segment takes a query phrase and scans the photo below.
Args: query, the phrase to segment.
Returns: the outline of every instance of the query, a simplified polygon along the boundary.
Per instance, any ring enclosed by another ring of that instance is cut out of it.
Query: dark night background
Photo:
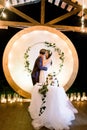
[[[79,60],[79,68],[77,76],[73,84],[69,90],[67,91],[68,93],[75,92],[87,92],[87,75],[86,77],[87,69],[87,60],[86,62],[87,58],[87,34],[83,33],[71,32],[66,32],[68,31],[64,32],[63,32],[72,42],[74,45],[77,51],[78,56]],[[0,93],[5,93],[14,92],[14,91],[9,85],[5,78],[3,71],[2,62],[3,54],[5,47],[8,42],[12,37],[14,35],[19,31],[22,29],[13,28],[9,27],[8,29],[0,29]]]

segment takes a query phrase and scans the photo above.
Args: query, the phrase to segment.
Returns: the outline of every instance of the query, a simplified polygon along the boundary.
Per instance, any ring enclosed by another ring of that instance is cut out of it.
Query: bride
[[[64,88],[59,86],[59,83],[57,78],[55,72],[47,75],[46,71],[41,70],[40,75],[40,79],[39,77],[40,82],[35,84],[34,88],[33,86],[31,102],[29,106],[28,110],[31,116],[32,120],[32,124],[35,129],[39,129],[44,126],[50,129],[60,130],[69,129],[69,127],[72,123],[72,119],[73,121],[75,118],[75,113],[78,113],[77,109],[75,108],[69,100],[64,90]],[[48,59],[45,58],[43,61],[43,65],[50,67],[50,66],[52,62],[51,57],[52,53],[50,51],[48,51],[46,57],[47,57],[48,54],[49,59],[48,57]]]
[[[48,72],[48,70],[52,64],[52,58],[51,60],[52,52],[50,50],[46,50],[45,54],[43,58],[43,64],[42,62],[43,66],[44,66],[48,68],[47,71],[41,70],[40,71],[39,79],[39,83],[43,83],[47,80],[46,79]]]

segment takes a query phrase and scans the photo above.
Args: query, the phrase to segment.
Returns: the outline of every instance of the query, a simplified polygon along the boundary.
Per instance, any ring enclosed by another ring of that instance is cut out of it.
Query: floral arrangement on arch
[[[55,52],[56,50],[57,54],[58,52],[59,58],[61,62],[59,66],[59,70],[57,71],[61,72],[64,62],[65,57],[64,56],[64,52],[62,52],[60,48],[56,47],[56,44],[55,43],[45,42],[47,41],[43,42],[44,43],[46,47],[51,48],[53,48]],[[31,47],[28,47],[25,52],[24,55],[24,67],[27,72],[30,73],[32,72],[32,69],[30,67],[29,56],[29,52]]]

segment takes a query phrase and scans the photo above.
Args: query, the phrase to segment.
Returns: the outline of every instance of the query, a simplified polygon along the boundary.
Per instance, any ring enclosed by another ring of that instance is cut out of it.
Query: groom
[[[39,78],[40,70],[42,70],[47,71],[47,67],[44,67],[42,63],[44,56],[46,52],[46,49],[41,49],[39,53],[39,55],[36,60],[34,66],[33,70],[31,74],[33,85],[35,85],[38,81],[39,83]]]

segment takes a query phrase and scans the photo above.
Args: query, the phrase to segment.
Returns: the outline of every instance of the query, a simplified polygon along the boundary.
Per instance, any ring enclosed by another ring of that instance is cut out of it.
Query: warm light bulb
[[[85,32],[84,26],[85,28],[84,21],[84,9],[85,7],[84,0],[82,2],[82,12],[81,25],[81,31],[84,32]]]
[[[84,17],[82,15],[81,22],[84,22]]]
[[[2,17],[6,18],[6,15],[3,11],[2,13]]]
[[[86,5],[83,5],[83,9],[87,8],[86,7]]]
[[[9,1],[7,1],[5,5],[5,7],[9,8],[11,5]]]

